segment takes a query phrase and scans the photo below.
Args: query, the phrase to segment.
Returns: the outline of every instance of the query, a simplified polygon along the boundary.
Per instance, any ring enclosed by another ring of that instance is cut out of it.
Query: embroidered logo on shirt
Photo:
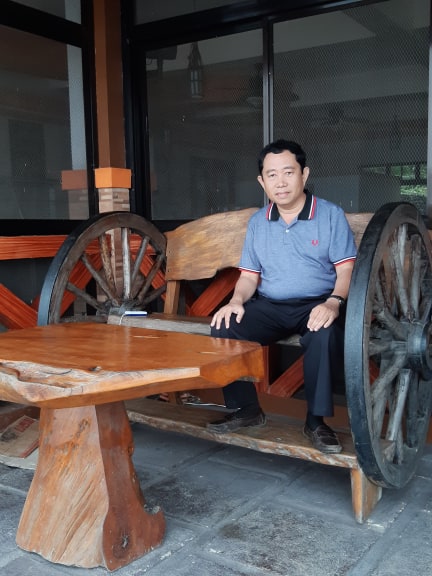
[[[316,240],[312,240],[311,242],[313,246],[317,246],[318,244],[318,239],[314,239]]]

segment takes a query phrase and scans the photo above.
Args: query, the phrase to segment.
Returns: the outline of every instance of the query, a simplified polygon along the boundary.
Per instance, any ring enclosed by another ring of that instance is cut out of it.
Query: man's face
[[[286,150],[278,154],[269,153],[264,158],[262,175],[258,175],[258,180],[266,193],[269,199],[283,209],[287,210],[294,209],[304,200],[303,194],[305,185],[309,174],[309,170],[306,166],[302,173],[300,164],[298,163],[294,154]]]

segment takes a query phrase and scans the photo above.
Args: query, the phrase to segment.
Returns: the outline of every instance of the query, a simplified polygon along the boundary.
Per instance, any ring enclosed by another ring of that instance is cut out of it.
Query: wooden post
[[[114,167],[125,168],[125,163],[124,111],[123,100],[123,88],[121,50],[121,19],[120,0],[94,0],[94,29],[96,84],[97,110],[97,123],[99,162],[99,167]]]
[[[382,496],[382,488],[369,480],[360,468],[350,470],[351,479],[352,501],[354,514],[357,522],[362,523],[366,520]]]

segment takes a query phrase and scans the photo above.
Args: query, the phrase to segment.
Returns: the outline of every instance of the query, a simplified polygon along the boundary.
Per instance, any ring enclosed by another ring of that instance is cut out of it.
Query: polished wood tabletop
[[[238,378],[247,377],[257,380],[263,378],[263,348],[255,343],[215,338],[190,334],[103,324],[94,322],[50,325],[6,332],[0,335],[0,399],[54,408],[90,405],[129,399],[157,393],[183,390],[189,388],[207,388],[223,386]]]

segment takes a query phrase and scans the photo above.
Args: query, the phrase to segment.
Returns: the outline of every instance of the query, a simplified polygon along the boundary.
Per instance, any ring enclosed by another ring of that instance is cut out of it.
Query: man
[[[258,161],[259,173],[258,180],[269,199],[269,204],[254,214],[249,222],[239,268],[241,273],[229,303],[216,312],[211,323],[213,336],[254,341],[267,345],[291,334],[299,333],[304,351],[304,386],[308,410],[303,434],[323,453],[337,453],[342,449],[335,433],[324,421],[324,417],[333,415],[332,382],[337,364],[343,361],[343,328],[344,306],[348,293],[356,252],[353,235],[342,208],[311,194],[304,188],[309,175],[304,152],[300,145],[291,141],[279,140],[266,146],[261,153]],[[222,419],[207,425],[214,433],[222,433],[249,426],[265,425],[265,416],[259,405],[254,383],[237,380],[224,388],[226,408],[236,409]]]

